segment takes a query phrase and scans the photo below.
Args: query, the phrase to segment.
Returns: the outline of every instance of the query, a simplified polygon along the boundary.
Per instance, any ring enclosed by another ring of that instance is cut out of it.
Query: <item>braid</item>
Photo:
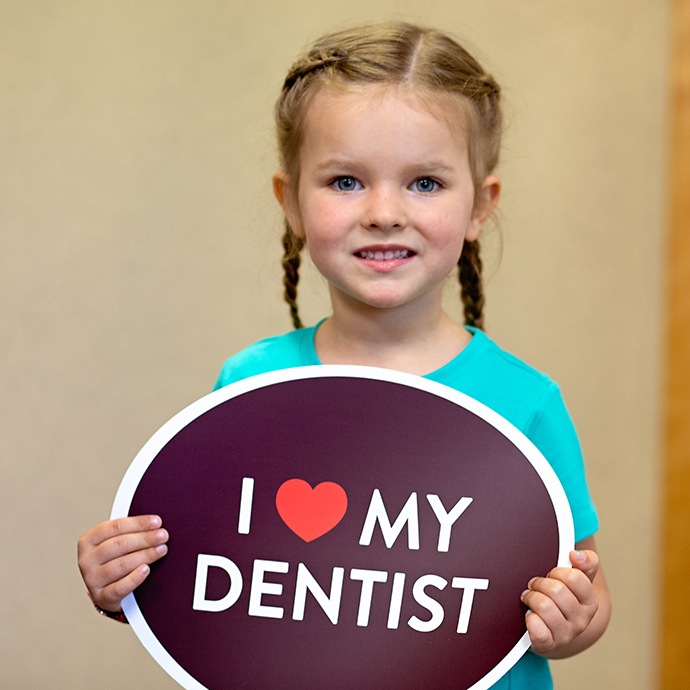
[[[285,224],[285,231],[282,240],[284,252],[282,260],[282,264],[284,275],[283,279],[284,291],[284,299],[289,307],[294,329],[299,329],[303,327],[302,321],[299,316],[297,301],[297,287],[299,280],[299,269],[301,262],[300,253],[304,245],[304,241],[295,235],[286,219]]]
[[[482,282],[482,265],[479,242],[475,240],[464,243],[461,256],[458,262],[459,270],[459,279],[461,287],[461,299],[463,304],[464,316],[466,325],[473,326],[483,330],[483,316],[484,298]]]
[[[325,70],[331,67],[335,67],[348,60],[348,55],[346,50],[340,48],[336,48],[332,50],[325,50],[315,47],[301,60],[295,63],[290,70],[284,81],[283,88],[283,93],[287,92],[295,86],[297,82],[312,74]]]

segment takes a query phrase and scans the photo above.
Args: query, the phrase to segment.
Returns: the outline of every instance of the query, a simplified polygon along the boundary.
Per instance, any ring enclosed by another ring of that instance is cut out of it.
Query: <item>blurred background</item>
[[[560,383],[581,437],[602,525],[598,540],[614,601],[612,626],[598,645],[575,659],[553,664],[559,690],[587,687],[646,690],[658,687],[665,306],[667,125],[670,4],[662,0],[584,0],[574,2],[478,0],[351,0],[347,3],[203,0],[1,0],[0,15],[0,379],[2,585],[0,686],[8,688],[171,688],[177,685],[154,662],[129,628],[100,618],[90,606],[76,566],[76,538],[107,516],[121,478],[140,446],[173,414],[210,390],[223,359],[261,337],[288,331],[291,323],[281,300],[281,218],[269,184],[276,161],[271,110],[288,66],[304,46],[325,31],[366,21],[398,18],[435,26],[456,35],[504,86],[507,127],[500,171],[504,192],[497,224],[485,233],[489,335]],[[312,270],[306,277],[299,301],[310,324],[328,312],[327,291]],[[459,317],[454,291],[448,302]]]

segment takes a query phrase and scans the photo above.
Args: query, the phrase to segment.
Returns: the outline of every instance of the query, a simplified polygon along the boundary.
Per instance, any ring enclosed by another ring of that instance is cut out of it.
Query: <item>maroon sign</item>
[[[113,516],[159,513],[170,534],[168,555],[153,566],[149,578],[123,604],[130,623],[148,651],[185,688],[336,689],[367,688],[485,690],[517,662],[529,647],[520,595],[531,577],[567,563],[574,535],[567,499],[551,467],[530,442],[508,422],[473,399],[427,379],[368,367],[320,366],[279,371],[238,382],[197,401],[161,428],[138,454],[124,478],[113,507]]]

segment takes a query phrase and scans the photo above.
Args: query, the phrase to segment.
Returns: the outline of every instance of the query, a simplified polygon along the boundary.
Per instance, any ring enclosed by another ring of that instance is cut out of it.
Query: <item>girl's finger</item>
[[[596,599],[592,583],[587,574],[575,568],[557,568],[550,572],[547,578],[537,578],[534,588],[554,596],[558,600],[559,595],[566,599],[566,593],[572,594],[580,605],[587,606],[594,604]]]
[[[156,547],[136,552],[110,562],[94,571],[88,579],[88,587],[93,599],[98,605],[107,610],[118,610],[120,601],[142,582],[149,573],[149,566],[167,554],[168,547],[164,544]],[[111,607],[118,602],[118,608]]]
[[[122,600],[137,588],[148,576],[150,572],[150,568],[148,564],[143,564],[116,582],[112,583],[100,590],[92,594],[93,601],[101,608],[108,611],[116,612],[121,610]]]
[[[97,525],[88,531],[81,537],[79,541],[87,545],[96,546],[109,539],[122,534],[145,531],[159,528],[162,524],[161,516],[153,515],[144,515],[140,516],[133,516],[105,521]]]
[[[527,607],[541,618],[550,629],[555,629],[566,621],[571,616],[575,615],[579,605],[578,599],[559,582],[545,582],[549,578],[539,578],[537,582],[530,582],[530,588],[523,593],[522,601]]]
[[[556,644],[550,629],[540,616],[531,611],[526,614],[526,625],[533,651],[540,653],[544,653],[550,651]]]
[[[147,566],[163,557],[168,552],[167,544],[161,544],[156,546],[138,550],[124,555],[107,562],[95,569],[90,578],[90,586],[96,590],[104,589],[125,578],[143,566]]]
[[[168,533],[165,529],[161,528],[151,531],[121,534],[105,541],[93,549],[93,559],[95,563],[103,565],[127,555],[162,545],[166,543],[169,537]]]

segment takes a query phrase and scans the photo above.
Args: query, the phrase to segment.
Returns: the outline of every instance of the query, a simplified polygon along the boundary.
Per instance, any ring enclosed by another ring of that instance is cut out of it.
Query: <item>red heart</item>
[[[314,540],[331,530],[341,521],[347,509],[348,500],[344,489],[339,485],[333,482],[323,482],[313,488],[304,480],[295,478],[284,482],[280,487],[276,495],[276,506],[281,517],[287,526],[304,541],[309,542]]]

